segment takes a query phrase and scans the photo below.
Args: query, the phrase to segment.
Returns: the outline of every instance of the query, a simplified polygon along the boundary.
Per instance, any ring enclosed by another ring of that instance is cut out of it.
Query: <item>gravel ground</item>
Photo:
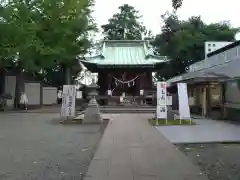
[[[181,151],[182,151],[196,164],[201,168],[202,172],[203,172],[207,175],[210,180],[240,180],[240,144],[180,144],[182,145],[177,145]]]
[[[95,150],[101,138],[102,130],[99,125],[64,125],[56,123],[52,123],[51,119],[58,117],[60,115],[52,113],[48,114],[40,113],[10,113],[8,114],[0,114],[0,180],[76,180],[74,179],[81,180],[86,172]]]

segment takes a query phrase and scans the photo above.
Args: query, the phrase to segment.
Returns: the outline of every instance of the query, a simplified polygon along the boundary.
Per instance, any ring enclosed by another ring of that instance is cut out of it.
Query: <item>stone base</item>
[[[91,99],[89,103],[87,109],[85,110],[84,117],[82,122],[84,123],[82,124],[101,124],[102,122],[101,114],[99,108],[99,106],[96,100],[97,99]]]

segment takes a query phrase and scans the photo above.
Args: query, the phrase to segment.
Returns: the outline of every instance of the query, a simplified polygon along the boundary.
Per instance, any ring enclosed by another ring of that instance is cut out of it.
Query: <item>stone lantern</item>
[[[102,120],[100,111],[99,106],[96,100],[96,96],[98,95],[97,89],[100,87],[95,83],[94,79],[92,79],[92,83],[88,86],[89,92],[89,96],[90,98],[88,106],[85,111],[83,120],[83,124],[98,124],[102,123]]]

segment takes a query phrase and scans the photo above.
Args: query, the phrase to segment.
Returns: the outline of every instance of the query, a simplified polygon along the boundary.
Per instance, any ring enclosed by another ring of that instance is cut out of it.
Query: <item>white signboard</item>
[[[107,91],[108,95],[108,96],[112,96],[112,91],[110,90]]]
[[[75,115],[75,107],[76,93],[76,89],[75,85],[65,85],[63,86],[62,103],[61,116],[64,117],[74,117]]]
[[[186,83],[178,83],[177,85],[178,89],[178,93],[179,105],[179,111],[180,119],[191,119],[190,112],[189,103],[188,98],[187,87]]]
[[[166,89],[166,82],[157,82],[157,104],[162,105],[166,105],[167,92]]]
[[[66,117],[66,103],[67,105],[66,94],[67,93],[66,89],[67,91],[66,86],[63,87],[64,93],[63,91],[61,95],[62,99],[61,113],[61,117]]]
[[[157,112],[156,110],[157,118],[160,119],[167,119],[167,106],[157,105]]]
[[[172,96],[167,96],[167,104],[168,106],[172,106]]]
[[[76,98],[78,99],[82,99],[82,91],[77,91],[76,94]]]
[[[140,90],[140,95],[144,95],[144,90]]]
[[[190,106],[194,106],[195,104],[195,98],[193,97],[189,97],[189,104]]]
[[[167,117],[167,95],[166,84],[167,86],[166,82],[157,82],[157,111],[156,115],[157,113],[157,118],[160,119],[166,119]]]

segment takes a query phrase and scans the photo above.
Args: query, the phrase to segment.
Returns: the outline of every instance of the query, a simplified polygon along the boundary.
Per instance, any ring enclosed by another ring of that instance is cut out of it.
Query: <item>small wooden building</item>
[[[240,40],[235,42],[217,50],[208,54],[206,59],[198,62],[194,64],[189,67],[189,72],[186,73],[168,80],[168,83],[171,84],[172,88],[179,82],[184,82],[188,84],[189,103],[192,113],[196,113],[204,116],[213,118],[218,119],[227,119],[238,120],[240,116],[240,81],[239,83],[240,71],[239,69],[240,65]]]
[[[107,101],[102,101],[102,104],[107,104],[112,101],[119,104],[120,96],[124,96],[126,98],[131,102],[144,96],[146,99],[148,96],[152,97],[153,87],[152,76],[152,72],[157,69],[161,68],[162,64],[168,60],[165,56],[157,56],[153,54],[149,46],[148,41],[138,40],[107,40],[102,42],[100,47],[96,56],[86,58],[81,61],[87,68],[90,72],[98,73],[98,84],[100,87],[99,92],[99,96],[101,100],[107,99]]]

